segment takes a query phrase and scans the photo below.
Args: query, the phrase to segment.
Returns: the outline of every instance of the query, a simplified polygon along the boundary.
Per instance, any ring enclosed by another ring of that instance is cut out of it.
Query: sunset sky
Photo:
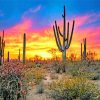
[[[73,53],[77,54],[77,57],[80,57],[80,45],[83,40],[83,38],[87,37],[87,50],[95,51],[96,53],[96,58],[100,60],[100,0],[0,0],[0,34],[2,37],[2,33],[4,29],[5,31],[5,40],[6,44],[5,51],[5,58],[7,58],[7,53],[9,50],[10,54],[10,58],[17,58],[18,56],[18,50],[21,49],[21,56],[22,56],[23,36],[25,32],[27,36],[26,56],[27,58],[31,58],[35,55],[37,55],[41,56],[45,58],[50,58],[53,56],[47,51],[53,48],[57,49],[52,26],[53,26],[55,20],[56,20],[62,30],[62,25],[63,21],[62,17],[63,11],[63,7],[65,4],[66,8],[66,22],[70,21],[70,30],[72,25],[72,21],[75,20],[75,28],[73,37],[71,45],[67,52],[68,57],[71,53]],[[57,56],[61,55],[61,52],[57,51]]]

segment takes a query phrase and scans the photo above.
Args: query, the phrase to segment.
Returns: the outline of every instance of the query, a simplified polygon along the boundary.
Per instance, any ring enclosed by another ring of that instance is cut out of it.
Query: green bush
[[[44,93],[44,86],[42,82],[38,85],[37,84],[36,92],[40,94]]]
[[[57,62],[53,62],[52,66],[53,70],[57,73],[60,73],[61,69],[61,63],[56,61]]]
[[[63,79],[55,81],[52,82],[49,88],[50,92],[50,96],[53,98],[55,99],[53,100],[72,100],[78,98],[80,98],[80,100],[92,100],[94,97],[99,95],[98,92],[98,91],[95,85],[91,82],[84,78],[80,77],[75,77],[71,79],[69,79],[63,78]]]

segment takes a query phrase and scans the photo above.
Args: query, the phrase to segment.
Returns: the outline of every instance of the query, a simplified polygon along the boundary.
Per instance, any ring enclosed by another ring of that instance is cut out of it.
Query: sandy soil
[[[28,96],[27,94],[26,100],[53,100],[51,99],[50,98],[46,93],[41,94],[37,94],[35,89],[30,91],[29,90]]]
[[[42,94],[40,94],[36,93],[36,87],[32,89],[28,92],[26,99],[27,100],[52,100],[45,92]],[[51,82],[50,75],[49,73],[48,75],[46,75],[45,79],[43,81],[44,85],[49,84]]]
[[[26,98],[26,100],[52,100],[45,92],[42,94],[37,94],[36,92],[36,88],[34,88],[30,90]],[[45,79],[43,81],[44,85],[46,85],[52,82],[52,78],[51,80],[50,75],[51,74],[46,75]],[[96,80],[98,81],[93,81],[98,87],[100,90],[100,80]],[[62,77],[62,75],[59,75],[58,78],[61,79]],[[67,77],[68,77],[68,76],[67,75]]]

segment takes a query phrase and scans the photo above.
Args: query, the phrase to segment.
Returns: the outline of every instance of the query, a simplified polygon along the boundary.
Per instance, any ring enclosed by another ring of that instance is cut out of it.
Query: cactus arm
[[[61,49],[61,51],[64,51],[63,47],[62,47],[59,35],[58,30],[57,24],[55,20],[55,26],[57,37],[57,39]]]
[[[53,24],[53,29],[56,42],[58,48],[62,53],[62,47],[59,43],[59,41],[57,37],[57,33],[56,33],[54,25]]]
[[[4,29],[3,31],[3,41],[4,39]]]
[[[74,28],[75,21],[73,21],[72,29],[70,39],[68,44],[69,48],[72,40],[72,39]]]
[[[69,23],[68,21],[67,30],[67,44],[69,40]]]
[[[61,37],[62,36],[63,38],[63,35],[60,30],[59,25],[58,27],[58,31]]]
[[[66,40],[68,45],[69,37],[69,23],[68,21],[67,30],[67,38],[65,40],[66,43]]]
[[[2,44],[1,39],[1,35],[0,38],[0,50],[1,48],[1,42]]]

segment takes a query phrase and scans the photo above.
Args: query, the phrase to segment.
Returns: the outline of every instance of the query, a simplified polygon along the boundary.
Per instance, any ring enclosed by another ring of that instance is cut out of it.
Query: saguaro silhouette
[[[25,64],[26,60],[26,34],[24,32],[23,41],[23,64]]]
[[[64,7],[64,14],[62,15],[63,19],[63,33],[61,33],[59,26],[58,27],[56,20],[55,22],[55,26],[53,25],[54,34],[57,46],[58,46],[58,48],[62,53],[62,60],[65,61],[66,61],[66,48],[67,50],[70,46],[72,39],[74,28],[75,21],[73,19],[72,31],[71,29],[71,34],[69,37],[69,21],[67,27],[67,33],[66,30],[66,16],[65,5]],[[61,45],[60,35],[63,39],[63,41],[61,42],[63,42]]]

